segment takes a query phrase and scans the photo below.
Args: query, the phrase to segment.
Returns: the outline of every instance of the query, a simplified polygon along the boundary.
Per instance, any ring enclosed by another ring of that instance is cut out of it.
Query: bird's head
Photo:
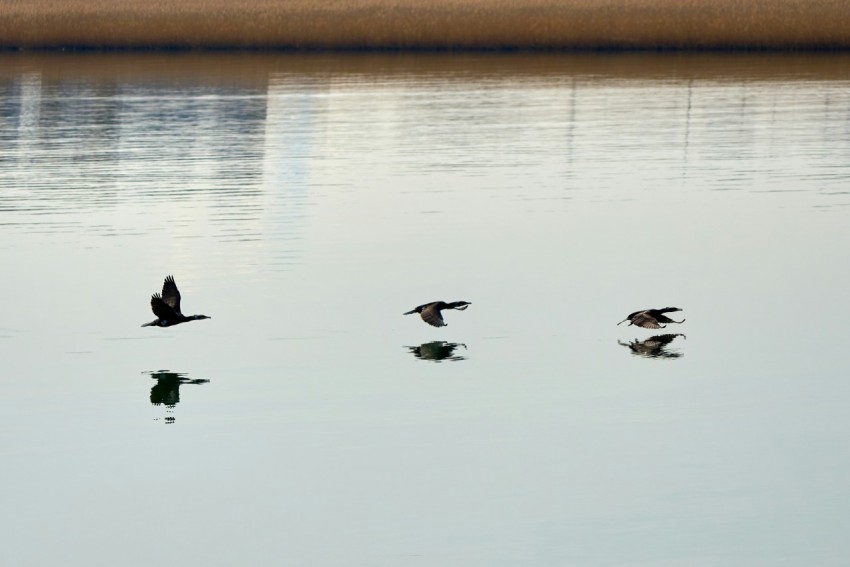
[[[472,303],[465,301],[458,301],[452,302],[447,304],[447,308],[452,309],[461,310],[465,310]]]
[[[204,315],[195,315],[191,317],[191,319],[196,320],[206,319],[210,319],[211,317]]]

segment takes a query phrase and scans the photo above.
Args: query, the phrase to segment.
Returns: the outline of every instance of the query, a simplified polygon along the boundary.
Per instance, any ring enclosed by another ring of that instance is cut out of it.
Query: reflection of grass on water
[[[844,0],[681,0],[674,2],[659,0],[454,0],[233,0],[190,0],[158,2],[99,0],[31,0],[0,3],[0,45],[20,47],[55,46],[179,47],[461,48],[495,48],[750,47],[825,47],[850,46],[850,13]]]
[[[180,373],[176,373],[164,370],[147,373],[158,382],[151,389],[150,396],[150,400],[153,405],[164,405],[172,409],[180,400],[179,389],[181,385],[190,384],[201,384],[210,382],[206,379],[189,379],[186,374]]]

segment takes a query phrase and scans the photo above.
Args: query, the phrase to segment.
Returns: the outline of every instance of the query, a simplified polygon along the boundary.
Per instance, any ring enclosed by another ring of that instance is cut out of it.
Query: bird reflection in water
[[[466,360],[466,357],[459,354],[455,354],[456,349],[459,347],[467,348],[465,344],[442,341],[432,341],[434,342],[424,343],[418,346],[409,346],[405,347],[416,357],[420,359],[436,362],[440,362],[445,360],[454,361]]]
[[[666,350],[668,345],[677,337],[687,338],[684,334],[664,334],[654,336],[642,341],[635,340],[630,342],[626,342],[618,341],[619,345],[626,346],[631,350],[632,354],[648,358],[678,358],[684,355],[680,352],[670,351]]]
[[[179,389],[181,385],[194,384],[202,384],[210,382],[206,379],[191,379],[184,373],[177,373],[166,370],[146,372],[152,378],[156,380],[156,384],[151,388],[150,397],[151,404],[156,405],[163,405],[167,408],[165,413],[172,414],[174,408],[180,401],[180,396]],[[166,423],[173,423],[176,418],[172,415],[167,415],[164,419]]]

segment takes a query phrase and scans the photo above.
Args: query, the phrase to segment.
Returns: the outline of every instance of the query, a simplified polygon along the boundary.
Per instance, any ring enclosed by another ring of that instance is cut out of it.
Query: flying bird
[[[472,303],[465,301],[458,301],[447,303],[443,301],[438,301],[421,305],[410,311],[404,313],[404,315],[419,313],[423,321],[433,326],[439,327],[448,325],[444,322],[441,311],[447,309],[464,310]]]
[[[168,327],[188,321],[211,318],[205,315],[196,315],[186,316],[182,314],[180,305],[181,297],[180,293],[172,276],[167,276],[164,281],[161,295],[158,293],[153,294],[151,298],[151,308],[153,312],[158,318],[153,321],[141,325],[142,327],[151,326]]]
[[[683,309],[672,307],[666,307],[662,309],[648,309],[635,312],[628,315],[627,318],[620,322],[618,325],[626,321],[630,321],[629,325],[634,325],[650,329],[655,329],[664,328],[666,324],[673,323],[681,324],[686,320],[676,321],[664,315],[666,313],[680,311]]]

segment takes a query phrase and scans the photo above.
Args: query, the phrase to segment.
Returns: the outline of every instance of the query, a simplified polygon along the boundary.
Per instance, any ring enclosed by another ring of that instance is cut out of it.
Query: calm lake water
[[[660,566],[845,565],[850,552],[850,412],[850,326],[850,57],[843,55],[447,55],[11,54],[0,55],[0,261],[4,302],[0,324],[0,483],[4,487],[0,563],[5,565]],[[170,328],[139,327],[153,318],[148,299],[172,273],[183,293],[182,311],[213,317]],[[670,305],[687,321],[658,331],[616,325],[632,310]],[[446,312],[447,327],[436,329],[402,312],[434,299],[472,301],[468,310]]]

